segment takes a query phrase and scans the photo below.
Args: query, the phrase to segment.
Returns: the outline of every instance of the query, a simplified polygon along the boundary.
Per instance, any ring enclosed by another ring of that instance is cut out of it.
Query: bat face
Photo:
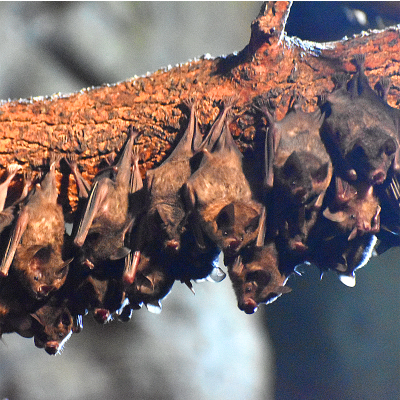
[[[35,320],[36,326],[34,329],[34,338],[35,346],[39,348],[44,348],[47,353],[51,355],[55,355],[61,351],[65,343],[71,335],[73,330],[73,318],[66,305],[57,305],[45,304],[33,314],[31,314],[33,319]]]
[[[259,230],[261,216],[259,210],[246,203],[236,202],[235,203],[231,203],[221,209],[216,218],[213,232],[209,233],[210,238],[222,249],[225,255],[230,256],[234,255],[251,242],[256,240]]]
[[[29,260],[26,268],[23,268],[20,263],[25,261],[24,253],[20,252],[16,255],[15,265],[21,280],[32,296],[39,300],[45,298],[52,292],[60,289],[66,280],[69,262],[65,263],[59,254],[55,253],[51,248],[46,247],[37,251],[33,257]]]
[[[175,280],[170,276],[167,273],[155,259],[142,253],[139,262],[134,282],[126,290],[126,294],[129,299],[130,304],[134,306],[144,304],[146,305],[151,304],[156,304],[169,293]]]
[[[339,177],[336,177],[336,193],[334,201],[323,212],[323,216],[336,224],[336,228],[339,232],[349,234],[348,240],[352,240],[355,236],[367,233],[377,233],[380,229],[380,207],[378,198],[374,195],[373,186],[362,182],[358,182],[353,185],[343,180]]]
[[[319,158],[308,152],[298,152],[294,151],[287,159],[284,165],[281,168],[275,167],[275,187],[282,191],[282,195],[293,204],[307,204],[321,194],[325,192],[330,182],[332,172],[329,163],[323,163]]]
[[[290,288],[284,286],[286,280],[285,276],[281,274],[278,268],[278,257],[275,245],[270,244],[259,249],[255,249],[253,254],[243,260],[239,256],[230,267],[228,265],[228,271],[238,302],[238,308],[248,314],[253,314],[261,303],[271,303],[284,293],[290,292]]]
[[[320,239],[310,252],[310,260],[318,266],[323,271],[330,269],[336,271],[342,283],[351,287],[355,285],[355,271],[364,266],[369,260],[371,256],[377,240],[375,236],[369,233],[366,233],[361,236],[357,236],[353,239],[349,241],[346,235],[337,235],[328,239]],[[326,254],[330,254],[330,257],[326,257]]]

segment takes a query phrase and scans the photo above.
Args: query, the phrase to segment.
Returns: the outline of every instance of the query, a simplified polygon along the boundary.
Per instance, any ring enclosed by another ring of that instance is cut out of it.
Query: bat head
[[[297,205],[306,204],[310,202],[327,189],[331,178],[332,170],[330,163],[323,162],[316,156],[310,152],[300,151],[302,152],[294,151],[286,160],[282,167],[275,167],[276,186],[283,196],[292,203]]]
[[[225,254],[230,255],[237,254],[238,251],[256,239],[260,228],[261,218],[260,212],[252,205],[247,204],[243,202],[232,202],[222,208],[216,218],[216,222],[214,236],[216,244],[223,250]]]
[[[42,299],[46,297],[51,293],[61,288],[66,280],[69,268],[69,265],[72,259],[63,262],[60,252],[56,250],[50,245],[44,247],[40,246],[33,246],[26,251],[25,254],[20,254],[16,261],[17,265],[27,262],[23,267],[17,269],[21,275],[23,283],[33,297],[37,299]]]
[[[278,268],[277,252],[274,245],[267,245],[260,249],[254,249],[254,254],[244,257],[238,256],[232,265],[227,269],[237,298],[239,309],[248,314],[253,314],[261,303],[271,303],[283,294],[292,291],[289,287],[284,286],[286,280],[285,276],[281,274]]]
[[[36,347],[45,349],[48,354],[53,355],[58,353],[62,350],[65,343],[69,338],[73,331],[73,317],[65,304],[46,304],[31,315],[34,321],[34,342]]]
[[[175,207],[165,204],[161,204],[157,206],[157,213],[156,211],[157,221],[155,222],[159,223],[162,228],[162,234],[164,237],[164,247],[167,251],[176,252],[180,250],[181,244],[181,237],[185,229],[184,227],[185,217],[186,215],[183,209],[179,207]]]
[[[338,177],[336,180],[340,184],[336,187],[337,193],[334,202],[323,211],[324,217],[335,223],[337,229],[341,232],[345,232],[349,233],[348,241],[354,239],[357,235],[361,235],[365,233],[375,233],[379,232],[380,226],[380,214],[381,208],[378,199],[374,195],[372,185],[363,190],[362,186],[357,192],[354,187],[347,188],[344,193],[339,187],[344,188]],[[345,182],[345,186],[350,185]]]
[[[168,275],[164,269],[151,257],[142,254],[139,265],[138,265],[134,283],[127,288],[126,291],[129,301],[132,305],[151,304],[165,297],[170,291],[174,283],[174,279]]]

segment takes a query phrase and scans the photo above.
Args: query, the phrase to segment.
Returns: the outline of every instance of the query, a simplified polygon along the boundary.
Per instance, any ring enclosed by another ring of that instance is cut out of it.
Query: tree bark
[[[133,78],[124,82],[93,88],[83,89],[78,93],[5,102],[0,105],[0,164],[5,168],[9,163],[18,162],[23,168],[10,191],[16,197],[22,186],[22,172],[32,171],[37,175],[52,152],[65,156],[72,153],[77,154],[85,178],[91,180],[97,171],[102,160],[118,152],[125,140],[127,126],[132,124],[141,134],[137,141],[141,162],[142,173],[165,159],[174,144],[187,125],[188,115],[182,106],[182,99],[195,95],[199,100],[197,115],[203,131],[219,112],[213,101],[234,94],[239,96],[237,106],[240,116],[232,125],[232,132],[242,151],[252,147],[256,134],[254,115],[247,112],[249,104],[254,97],[267,92],[276,99],[278,118],[282,118],[286,112],[293,90],[306,98],[305,108],[310,111],[316,106],[317,96],[330,91],[334,87],[331,77],[334,72],[352,72],[356,70],[351,61],[355,54],[366,53],[366,72],[373,86],[380,76],[392,76],[392,85],[389,97],[389,105],[396,106],[400,88],[400,58],[399,27],[393,27],[380,31],[365,32],[336,42],[324,43],[309,42],[286,36],[284,31],[290,8],[290,2],[264,2],[258,17],[252,22],[250,42],[240,53],[214,59],[203,58],[166,70],[159,70],[151,75]],[[64,202],[68,198],[72,205],[76,204],[76,191],[72,176],[61,168],[58,177]]]

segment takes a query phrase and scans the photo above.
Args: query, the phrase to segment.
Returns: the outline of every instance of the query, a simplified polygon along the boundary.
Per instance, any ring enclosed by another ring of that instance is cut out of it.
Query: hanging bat
[[[74,241],[75,245],[81,248],[83,263],[92,268],[102,263],[123,258],[131,251],[124,246],[125,236],[132,226],[133,219],[129,212],[129,202],[132,156],[133,143],[138,134],[130,125],[128,131],[128,139],[123,150],[119,162],[112,167],[102,171],[95,177],[84,213],[79,225]]]
[[[374,184],[382,184],[386,178],[387,172],[392,163],[395,169],[399,171],[399,149],[398,126],[393,118],[391,107],[372,90],[364,71],[364,65],[365,57],[361,55],[354,58],[358,71],[347,84],[343,81],[338,85],[337,89],[327,95],[326,101],[321,107],[326,116],[321,131],[321,136],[332,158],[335,168],[339,175],[348,180],[354,181],[358,179]]]
[[[122,281],[116,277],[106,277],[102,274],[97,274],[91,273],[81,282],[74,295],[74,310],[78,310],[78,314],[84,314],[88,311],[91,311],[95,320],[99,323],[104,324],[110,321],[113,313],[121,309],[124,305],[125,298],[124,294]]]
[[[135,253],[135,257],[129,256],[127,258],[128,265],[133,262],[135,263],[135,277],[133,282],[125,287],[125,294],[129,301],[131,308],[135,309],[140,308],[143,304],[151,311],[157,313],[161,312],[161,305],[160,301],[170,292],[175,280],[164,267],[162,260],[161,249],[156,249],[151,246],[148,246],[138,253]],[[130,265],[127,269],[133,268]]]
[[[192,169],[191,161],[199,146],[201,141],[201,137],[195,113],[196,109],[196,102],[192,99],[184,100],[184,104],[190,109],[190,119],[186,130],[182,137],[173,151],[165,161],[157,168],[147,171],[146,176],[146,183],[148,195],[148,209],[147,213],[148,223],[148,232],[147,236],[152,237],[157,235],[162,237],[163,246],[167,249],[177,252],[180,247],[180,236],[185,231],[186,215],[186,211],[181,194],[181,189],[193,172]]]
[[[367,264],[371,256],[377,241],[376,236],[370,233],[366,233],[362,235],[355,236],[352,240],[348,240],[348,233],[327,237],[319,237],[309,245],[310,249],[308,256],[308,260],[319,267],[322,272],[330,269],[336,271],[341,282],[347,286],[351,287],[355,286],[355,271]]]
[[[314,225],[332,176],[332,164],[319,133],[324,118],[319,109],[311,113],[302,112],[300,97],[296,96],[290,109],[282,120],[277,121],[270,108],[265,104],[260,107],[268,122],[268,127],[265,145],[266,167],[265,184],[267,188],[272,188],[272,206],[271,211],[273,215],[272,232],[275,228],[277,233],[286,238],[290,249],[301,251],[306,249],[306,242],[309,231]]]
[[[263,242],[265,230],[265,207],[254,199],[250,186],[243,172],[242,161],[242,155],[234,141],[229,129],[231,118],[229,114],[234,102],[232,97],[223,102],[223,109],[199,149],[204,155],[199,167],[188,180],[185,186],[185,196],[188,208],[194,215],[196,220],[193,225],[198,247],[205,249],[204,233],[229,257],[239,252],[241,248],[254,241]]]
[[[57,204],[58,194],[56,184],[55,167],[56,161],[52,160],[50,170],[41,183],[37,184],[26,200],[19,213],[5,254],[0,267],[1,276],[7,276],[11,264],[21,283],[32,297],[41,299],[58,289],[64,284],[68,271],[68,267],[72,259],[64,261],[62,257],[64,238],[64,218],[61,206]]]
[[[255,247],[248,251],[241,253],[231,265],[228,265],[228,273],[232,283],[234,291],[236,295],[239,309],[243,311],[247,314],[253,314],[261,303],[269,304],[283,294],[291,291],[291,289],[285,285],[287,278],[279,269],[279,255],[274,242],[272,242],[259,247]]]
[[[30,314],[33,320],[32,325],[33,334],[35,346],[39,348],[44,348],[48,354],[53,355],[60,353],[62,351],[65,344],[72,334],[80,331],[80,325],[76,323],[68,307],[68,299],[60,296],[51,296],[48,301],[34,312]]]
[[[334,224],[323,230],[331,233],[328,234],[334,234],[335,230],[339,234],[345,233],[349,235],[347,240],[352,240],[358,235],[362,235],[365,233],[378,233],[380,229],[380,215],[381,207],[378,199],[374,193],[374,188],[370,183],[359,181],[349,183],[338,176],[335,176],[335,196],[333,201],[329,202],[327,207],[323,212],[324,217]]]

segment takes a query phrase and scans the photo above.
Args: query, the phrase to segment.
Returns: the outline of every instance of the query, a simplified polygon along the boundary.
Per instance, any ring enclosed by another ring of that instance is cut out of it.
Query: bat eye
[[[39,281],[39,276],[35,275],[37,276],[33,276],[35,277],[33,278],[35,281]]]
[[[228,231],[223,231],[223,235],[224,237],[228,236]]]
[[[252,288],[248,286],[248,287],[245,288],[245,293],[250,293],[252,290]]]
[[[350,219],[355,220],[356,218],[355,214],[351,214],[350,217]]]

